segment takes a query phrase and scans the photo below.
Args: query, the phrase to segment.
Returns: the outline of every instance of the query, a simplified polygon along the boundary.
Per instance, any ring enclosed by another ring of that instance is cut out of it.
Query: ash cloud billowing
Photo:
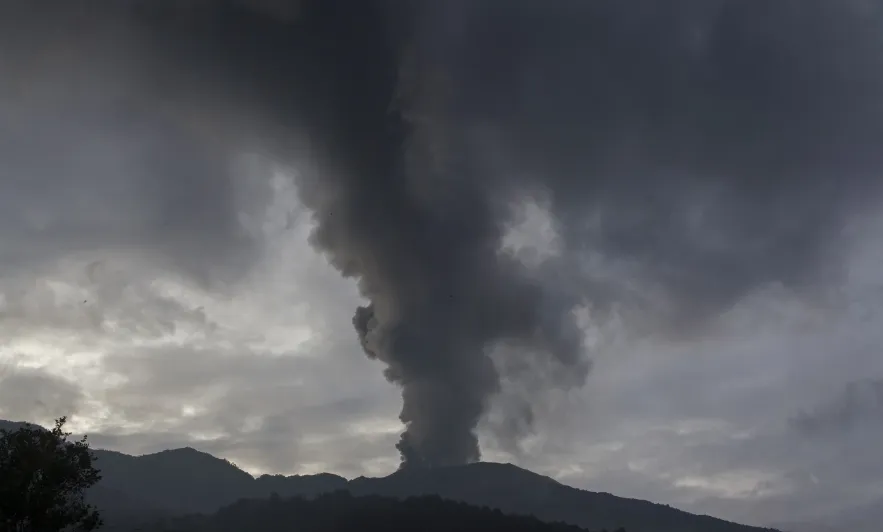
[[[87,176],[94,162],[66,181],[74,190],[85,184],[110,198],[144,197],[133,225],[93,232],[89,246],[135,241],[163,252],[191,273],[249,251],[237,232],[233,179],[226,170],[229,156],[244,147],[266,151],[284,162],[307,166],[298,178],[301,197],[318,222],[311,241],[343,275],[356,279],[367,302],[352,320],[367,355],[384,362],[386,378],[402,387],[404,433],[399,444],[404,464],[432,466],[471,462],[481,457],[475,431],[501,380],[489,351],[502,344],[557,367],[549,386],[580,385],[590,369],[572,309],[585,299],[603,310],[633,312],[668,337],[690,338],[746,295],[771,283],[809,294],[837,284],[839,234],[848,222],[879,199],[883,113],[880,26],[883,4],[876,1],[637,0],[614,2],[507,0],[266,0],[120,1],[40,2],[43,11],[11,10],[4,21],[27,21],[44,32],[4,32],[5,45],[40,42],[45,53],[37,58],[3,51],[4,69],[45,89],[86,64],[84,86],[110,90],[115,103],[96,103],[94,91],[72,98],[38,93],[26,101],[39,110],[49,101],[73,111],[72,129],[97,116],[117,130],[133,131],[133,112],[158,141],[136,166],[143,171],[121,193],[115,172]],[[513,202],[534,193],[547,197],[563,243],[561,253],[535,271],[500,250]],[[3,155],[21,172],[43,175],[38,188],[57,186],[70,158],[36,160],[32,149],[50,139],[38,130],[30,144]],[[600,257],[626,280],[620,285],[581,264],[586,256]],[[21,122],[53,131],[58,116],[35,121],[36,111],[27,111]],[[649,307],[624,286],[638,285],[659,300]],[[207,243],[205,256],[194,255],[189,242]],[[6,110],[19,103],[8,86]],[[102,31],[84,39],[83,25]],[[512,409],[530,421],[531,408]],[[179,141],[165,134],[182,130]]]

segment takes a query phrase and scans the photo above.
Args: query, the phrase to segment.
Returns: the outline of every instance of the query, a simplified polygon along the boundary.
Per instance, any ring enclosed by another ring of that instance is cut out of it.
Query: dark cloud
[[[238,148],[230,142],[239,106],[211,76],[184,71],[164,57],[146,14],[139,18],[136,1],[39,2],[11,2],[3,5],[0,104],[3,125],[0,131],[0,188],[3,192],[4,264],[26,268],[85,250],[137,250],[200,281],[229,280],[254,256],[254,244],[239,224],[243,193],[233,167]],[[171,46],[189,44],[170,34]]]
[[[841,393],[828,401],[809,410],[805,410],[791,419],[791,426],[802,434],[808,437],[821,436],[842,433],[873,425],[883,429],[883,379],[866,379],[861,381],[850,382]]]
[[[83,334],[91,331],[93,338],[130,337],[134,334],[157,338],[172,335],[179,330],[186,330],[203,336],[212,332],[217,326],[208,319],[203,308],[186,304],[156,290],[151,284],[152,279],[139,277],[138,267],[122,267],[99,260],[72,264],[66,275],[47,276],[35,275],[13,277],[0,282],[0,331],[63,332]]]
[[[366,352],[386,365],[385,377],[402,387],[404,434],[398,446],[406,463],[434,465],[467,462],[480,458],[475,429],[505,378],[527,378],[525,399],[506,411],[500,437],[513,439],[530,431],[537,388],[579,386],[589,368],[572,308],[586,300],[602,310],[620,310],[633,327],[635,315],[670,337],[694,337],[745,296],[772,283],[812,296],[840,280],[840,233],[848,220],[879,200],[880,141],[883,137],[879,28],[883,7],[877,2],[688,0],[603,3],[561,0],[553,5],[527,0],[403,2],[381,0],[132,2],[45,2],[4,5],[3,62],[5,112],[3,187],[9,243],[40,242],[7,260],[27,265],[71,250],[136,247],[200,280],[246,269],[256,253],[240,222],[244,191],[230,165],[240,151],[253,149],[298,167],[300,196],[318,224],[310,240],[344,276],[356,278],[366,303],[352,319]],[[499,251],[524,196],[547,196],[564,249],[536,270]],[[614,284],[578,260],[591,256],[627,273],[628,283]],[[541,379],[518,367],[544,371]],[[505,347],[495,364],[490,352]]]
[[[344,96],[362,111],[330,144],[349,155],[350,168],[306,185],[305,202],[316,211],[319,224],[314,240],[344,274],[356,277],[371,305],[358,310],[354,322],[368,354],[388,364],[387,377],[404,386],[403,419],[409,427],[400,446],[405,458],[443,463],[479,457],[471,432],[489,396],[498,390],[498,377],[483,351],[493,342],[511,337],[530,341],[537,330],[558,359],[581,369],[579,343],[565,325],[573,300],[531,284],[521,269],[496,255],[506,221],[505,199],[535,186],[549,191],[566,246],[637,265],[637,276],[665,298],[654,321],[669,335],[693,334],[751,292],[775,282],[810,296],[816,287],[837,281],[837,236],[865,199],[876,199],[880,160],[876,142],[881,138],[878,9],[866,10],[867,4],[794,3],[617,3],[563,2],[553,7],[529,2],[428,3],[417,8],[398,85],[391,80],[395,62],[366,23],[347,33],[362,39],[357,60],[342,50],[334,62],[364,81],[357,94]],[[620,303],[620,292],[587,279],[577,280],[595,304]],[[400,121],[388,115],[387,99],[396,94]]]
[[[875,200],[881,160],[876,145],[881,138],[879,2],[773,2],[559,2],[552,7],[527,1],[508,2],[446,3],[439,10],[458,10],[469,21],[449,44],[445,63],[451,70],[465,133],[478,128],[505,163],[504,179],[515,173],[550,189],[566,246],[636,265],[636,274],[665,295],[668,325],[689,329],[715,315],[759,285],[778,282],[799,289],[828,278],[836,266],[836,237],[864,198]],[[588,283],[597,300],[621,298],[607,286]]]
[[[40,423],[46,423],[60,417],[72,415],[79,409],[84,398],[82,390],[75,384],[41,370],[19,367],[3,364],[0,368],[0,414],[4,419]]]
[[[480,168],[461,157],[466,147],[457,133],[446,130],[445,69],[437,79],[432,71],[435,50],[422,44],[420,32],[396,49],[389,41],[395,34],[385,28],[385,13],[367,4],[337,19],[338,33],[349,35],[351,44],[332,49],[324,62],[335,65],[340,81],[332,124],[329,144],[342,168],[301,183],[304,201],[314,211],[318,226],[312,240],[344,275],[355,277],[370,304],[358,309],[353,321],[368,356],[385,362],[387,378],[402,386],[404,403],[401,418],[407,427],[399,446],[405,465],[446,465],[478,460],[480,451],[474,431],[491,396],[500,388],[497,370],[487,352],[497,341],[510,340],[547,354],[583,376],[588,366],[581,356],[580,335],[570,312],[575,301],[552,298],[515,261],[498,253],[504,233],[503,212],[506,206],[495,196]],[[357,86],[346,85],[342,80],[351,76],[360,81]],[[414,57],[405,57],[405,47],[413,43]],[[442,25],[459,21],[442,19]]]

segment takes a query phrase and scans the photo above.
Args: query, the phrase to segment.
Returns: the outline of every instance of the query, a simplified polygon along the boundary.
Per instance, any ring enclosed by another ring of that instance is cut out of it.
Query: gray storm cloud
[[[883,426],[883,380],[877,379],[866,379],[848,383],[844,390],[834,398],[810,410],[806,410],[791,419],[791,426],[807,437],[812,437],[829,434],[842,434],[863,425]]]
[[[4,259],[26,263],[85,248],[136,246],[155,252],[186,273],[201,276],[218,264],[246,268],[251,244],[238,225],[237,184],[229,163],[240,149],[261,150],[298,167],[300,197],[318,222],[311,241],[343,275],[354,278],[367,302],[352,319],[366,354],[386,364],[385,376],[402,388],[404,432],[398,446],[405,465],[447,465],[480,459],[475,429],[500,386],[500,368],[489,355],[499,345],[557,368],[547,385],[567,387],[583,383],[590,367],[572,309],[586,300],[602,310],[623,307],[640,315],[647,303],[591,270],[574,265],[591,254],[663,301],[649,318],[657,332],[676,337],[695,335],[752,290],[776,283],[808,295],[837,283],[839,235],[846,223],[879,200],[883,101],[880,44],[881,2],[686,0],[613,2],[502,0],[153,1],[7,2],[2,9],[3,125],[0,158],[7,241],[33,252],[25,257],[5,245]],[[500,250],[512,216],[512,203],[532,194],[547,196],[563,244],[561,254],[533,270]],[[529,423],[530,406],[510,409]]]

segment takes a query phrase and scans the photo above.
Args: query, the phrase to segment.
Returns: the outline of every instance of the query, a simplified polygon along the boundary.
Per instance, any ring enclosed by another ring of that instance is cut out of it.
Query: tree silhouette
[[[31,424],[14,431],[0,430],[0,532],[57,532],[63,530],[91,531],[100,527],[102,522],[96,509],[84,501],[85,491],[99,481],[101,476],[93,466],[95,458],[90,450],[85,437],[78,441],[67,441],[70,434],[62,431],[67,418],[63,417],[56,421],[52,431]]]

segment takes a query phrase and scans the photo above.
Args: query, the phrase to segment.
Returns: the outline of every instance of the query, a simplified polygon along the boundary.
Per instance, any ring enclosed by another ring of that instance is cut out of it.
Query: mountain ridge
[[[134,456],[110,450],[94,449],[103,479],[90,494],[90,499],[103,510],[111,523],[199,513],[210,513],[243,499],[261,499],[273,496],[311,498],[344,490],[355,496],[378,496],[402,499],[423,496],[435,496],[480,507],[487,507],[514,515],[531,515],[548,522],[560,522],[591,530],[624,528],[630,532],[757,532],[773,530],[734,523],[713,517],[693,514],[665,505],[570,487],[553,479],[511,464],[486,462],[443,468],[398,471],[384,477],[358,477],[351,480],[329,473],[310,475],[262,475],[255,477],[229,461],[190,447]],[[0,429],[21,427],[22,423],[0,422]]]

